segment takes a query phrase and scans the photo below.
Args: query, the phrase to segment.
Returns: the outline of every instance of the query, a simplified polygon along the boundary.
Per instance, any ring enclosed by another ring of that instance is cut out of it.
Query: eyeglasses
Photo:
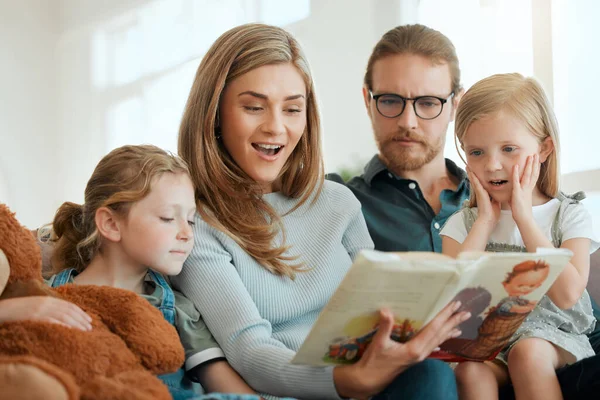
[[[401,115],[405,109],[407,101],[413,101],[413,106],[415,114],[420,118],[426,120],[436,119],[442,112],[444,104],[455,95],[453,91],[447,98],[442,98],[434,96],[420,96],[413,98],[406,98],[396,94],[391,94],[387,93],[375,95],[369,91],[371,97],[375,100],[377,109],[380,114],[387,118],[395,118]]]

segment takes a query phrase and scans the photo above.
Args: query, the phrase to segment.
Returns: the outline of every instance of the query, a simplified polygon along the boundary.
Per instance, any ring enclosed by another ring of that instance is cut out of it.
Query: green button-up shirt
[[[466,178],[466,173],[450,160],[446,158],[446,166],[449,172],[458,178],[459,183],[456,191],[445,189],[440,194],[441,209],[437,215],[426,200],[417,181],[396,176],[381,162],[377,154],[365,167],[363,175],[352,178],[346,184],[354,193],[362,205],[362,210],[372,239],[375,245],[375,249],[383,251],[429,251],[442,252],[442,244],[439,232],[448,218],[461,207],[464,201],[469,198],[469,184]],[[331,174],[326,177],[334,181],[342,182],[340,175]]]

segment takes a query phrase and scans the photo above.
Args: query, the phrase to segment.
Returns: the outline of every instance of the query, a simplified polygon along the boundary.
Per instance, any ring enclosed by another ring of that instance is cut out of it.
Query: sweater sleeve
[[[350,213],[352,216],[345,231],[342,239],[342,243],[353,261],[361,250],[367,249],[371,250],[374,249],[374,244],[369,234],[365,219],[362,212],[361,204],[351,190],[344,186],[340,185],[336,185],[336,190],[326,192],[332,197],[328,203],[331,208],[331,213]],[[330,186],[335,184],[331,182],[327,182]],[[344,205],[344,207],[339,207],[339,205]]]
[[[196,240],[195,246],[180,275],[172,278],[174,283],[196,306],[201,313],[208,327],[223,350],[230,365],[258,392],[284,397],[293,397],[307,399],[339,399],[333,380],[333,367],[318,367],[295,365],[289,363],[296,353],[272,337],[272,327],[269,321],[262,318],[252,298],[233,263],[233,259],[221,240],[225,240],[226,236],[210,227],[198,217],[194,232]]]

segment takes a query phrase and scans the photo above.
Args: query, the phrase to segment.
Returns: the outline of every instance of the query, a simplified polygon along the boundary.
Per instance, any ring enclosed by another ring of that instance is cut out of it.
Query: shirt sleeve
[[[455,240],[459,243],[463,243],[466,238],[468,234],[464,221],[463,212],[465,211],[459,210],[452,215],[446,222],[442,228],[440,232],[440,236],[446,236],[451,238]]]
[[[204,322],[201,315],[195,307],[193,303],[179,292],[174,291],[176,316],[175,323],[180,339],[185,351],[185,369],[189,371],[195,367],[209,361],[217,359],[224,359],[225,355],[214,338]]]
[[[196,243],[181,273],[171,279],[189,299],[197,306],[210,330],[222,348],[231,366],[257,391],[277,396],[310,399],[339,399],[333,380],[333,367],[318,367],[290,364],[295,352],[273,337],[271,323],[262,317],[232,261],[232,257],[220,240],[227,240],[225,235],[215,230],[200,219],[196,217],[195,235]]]
[[[567,207],[561,220],[562,242],[566,241],[570,239],[579,238],[587,238],[591,240],[590,247],[590,254],[596,251],[600,246],[600,244],[597,240],[593,230],[593,224],[591,215],[582,203],[577,203]]]

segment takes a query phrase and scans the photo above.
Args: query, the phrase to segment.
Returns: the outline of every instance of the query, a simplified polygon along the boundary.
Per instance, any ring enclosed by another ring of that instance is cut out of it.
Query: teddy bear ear
[[[39,246],[30,231],[19,223],[15,216],[6,205],[0,203],[0,250],[2,250],[7,260],[10,267],[10,272],[8,282],[28,280],[42,280],[41,265],[41,254]]]

